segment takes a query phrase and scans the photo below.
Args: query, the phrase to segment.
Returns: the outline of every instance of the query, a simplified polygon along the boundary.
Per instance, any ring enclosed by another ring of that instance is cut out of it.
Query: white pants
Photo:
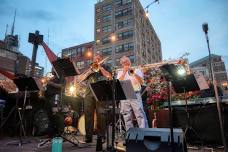
[[[146,115],[143,108],[142,101],[140,93],[136,93],[137,99],[125,100],[121,100],[120,103],[121,113],[123,116],[125,124],[126,130],[128,130],[130,128],[134,127],[133,124],[132,119],[133,121],[133,111],[136,118],[139,128],[148,128],[148,124],[147,120]]]

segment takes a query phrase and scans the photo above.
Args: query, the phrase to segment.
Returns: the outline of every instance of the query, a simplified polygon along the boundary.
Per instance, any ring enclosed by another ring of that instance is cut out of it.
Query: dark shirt
[[[102,80],[106,80],[107,78],[104,76],[103,75],[100,70],[97,72],[93,72],[95,73],[90,74],[86,80],[90,83],[94,83]],[[107,71],[111,73],[111,68],[110,67],[106,65],[102,65],[103,68]]]

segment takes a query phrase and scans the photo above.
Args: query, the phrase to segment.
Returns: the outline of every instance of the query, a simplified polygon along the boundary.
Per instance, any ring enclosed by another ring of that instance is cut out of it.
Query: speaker
[[[131,128],[127,131],[126,140],[126,151],[129,152],[171,152],[172,150],[170,136],[170,129],[168,128]],[[187,150],[186,145],[184,142],[183,132],[182,129],[174,129],[174,144],[175,152],[186,152]]]

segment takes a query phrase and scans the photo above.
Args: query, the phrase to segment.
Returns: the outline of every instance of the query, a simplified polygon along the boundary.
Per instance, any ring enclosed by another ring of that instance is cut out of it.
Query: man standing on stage
[[[97,134],[98,138],[104,137],[105,135],[105,130],[106,126],[105,125],[104,102],[100,101],[96,101],[89,87],[87,87],[86,92],[86,94],[84,102],[85,122],[86,136],[86,142],[88,143],[92,142],[92,139],[94,127],[94,112],[96,109],[97,117]],[[93,64],[97,64],[97,67],[95,67],[99,70],[97,72],[95,69],[91,69],[95,71],[87,77],[86,82],[89,83],[95,83],[95,82],[107,79],[111,79],[111,75],[109,71],[107,70],[110,69],[110,68],[104,65],[99,64],[103,59],[101,55],[98,53],[97,52],[94,56],[92,65]]]
[[[117,78],[120,80],[130,80],[137,97],[137,99],[122,100],[120,101],[121,107],[121,112],[123,116],[125,122],[126,130],[127,130],[132,127],[134,127],[133,124],[132,120],[133,118],[133,113],[131,112],[134,112],[135,117],[136,117],[139,128],[148,128],[148,125],[146,116],[143,108],[142,101],[140,93],[141,88],[141,84],[143,84],[143,72],[139,69],[135,69],[131,68],[131,62],[129,58],[125,56],[124,56],[120,59],[120,63],[122,67],[122,68],[117,74]]]

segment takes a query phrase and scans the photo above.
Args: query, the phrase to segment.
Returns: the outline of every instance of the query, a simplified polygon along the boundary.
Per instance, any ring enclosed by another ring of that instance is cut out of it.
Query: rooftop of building
[[[62,49],[62,51],[65,51],[71,49],[78,48],[83,46],[87,46],[91,45],[91,46],[95,44],[95,41],[91,41],[89,42],[88,42],[81,44],[70,47]]]
[[[190,62],[190,66],[195,66],[201,63],[207,61],[205,60],[209,60],[209,56],[205,56],[207,57],[204,57],[195,61],[191,63]],[[211,54],[211,58],[214,58],[221,57],[221,56],[213,54]]]

